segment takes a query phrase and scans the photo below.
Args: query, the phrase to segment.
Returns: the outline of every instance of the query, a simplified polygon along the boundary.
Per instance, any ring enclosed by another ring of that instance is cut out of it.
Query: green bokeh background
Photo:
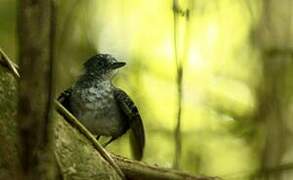
[[[190,18],[188,22],[181,18],[178,24],[178,43],[179,47],[178,52],[181,57],[184,52],[184,43],[188,44],[189,50],[183,62],[184,73],[183,78],[182,134],[182,156],[180,162],[182,169],[194,174],[203,174],[222,177],[226,179],[245,179],[259,167],[260,161],[259,155],[261,151],[263,142],[255,125],[251,120],[257,110],[256,90],[262,84],[262,66],[259,52],[251,42],[251,33],[254,26],[258,23],[262,10],[261,1],[223,0],[196,0],[192,1],[180,1],[180,7],[185,8],[190,8]],[[120,70],[114,81],[116,85],[124,89],[135,101],[140,111],[144,121],[147,141],[144,158],[145,162],[165,167],[172,167],[174,156],[174,134],[178,105],[177,99],[176,66],[174,55],[174,24],[171,0],[123,0],[91,1],[64,0],[57,2],[58,11],[56,47],[57,69],[56,90],[57,94],[72,85],[82,71],[82,64],[87,58],[96,53],[109,53],[118,59],[127,62],[128,66]],[[12,59],[17,59],[16,12],[16,0],[0,0],[0,45]],[[128,139],[126,135],[109,146],[109,150],[125,156],[130,157]],[[189,31],[188,43],[183,36],[187,27]]]

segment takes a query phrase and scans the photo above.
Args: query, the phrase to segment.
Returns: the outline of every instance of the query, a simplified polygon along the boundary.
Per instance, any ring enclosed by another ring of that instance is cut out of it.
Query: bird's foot
[[[106,148],[106,146],[110,144],[110,143],[116,139],[118,138],[114,137],[111,137],[111,139],[105,143],[103,145],[104,148]]]

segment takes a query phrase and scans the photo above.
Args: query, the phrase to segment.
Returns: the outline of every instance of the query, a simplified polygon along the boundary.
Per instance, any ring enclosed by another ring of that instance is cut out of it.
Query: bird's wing
[[[140,160],[142,159],[145,143],[145,135],[144,130],[143,123],[137,108],[133,101],[130,98],[124,91],[118,88],[117,87],[114,91],[114,96],[120,108],[126,117],[125,119],[127,120],[130,126],[131,133],[130,136],[130,140],[132,151],[133,154],[135,159]]]
[[[72,88],[70,88],[61,93],[59,97],[58,96],[58,100],[67,110],[71,111],[70,106],[70,99],[72,92]]]

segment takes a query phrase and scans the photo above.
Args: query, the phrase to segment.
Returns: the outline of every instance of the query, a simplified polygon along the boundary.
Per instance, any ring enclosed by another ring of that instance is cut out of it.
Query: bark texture
[[[53,83],[52,79],[53,49],[53,38],[54,40],[52,24],[53,20],[52,5],[53,0],[20,0],[18,10],[19,57],[21,79],[19,80],[18,119],[18,125],[21,144],[21,158],[23,178],[26,179],[36,180],[41,179],[55,179],[55,166],[53,148],[53,125],[51,119],[52,100],[53,95],[52,90]]]
[[[56,147],[55,152],[59,168],[60,168],[63,179],[83,179],[112,180],[116,180],[120,179],[120,177],[108,162],[106,162],[98,152],[92,145],[90,141],[84,136],[80,134],[78,130],[72,127],[69,123],[64,120],[58,115],[55,119],[57,120],[56,125],[55,133],[56,143]]]
[[[18,144],[16,124],[16,102],[17,97],[16,88],[16,82],[13,76],[7,72],[4,68],[0,66],[0,179],[16,179],[20,168],[19,154],[18,149],[19,149]]]

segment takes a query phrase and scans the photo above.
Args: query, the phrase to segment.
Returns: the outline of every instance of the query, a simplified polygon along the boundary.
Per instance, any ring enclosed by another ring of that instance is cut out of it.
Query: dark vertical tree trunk
[[[18,10],[19,57],[21,78],[19,82],[18,120],[19,128],[19,132],[22,150],[21,155],[22,168],[24,177],[28,179],[54,179],[54,164],[52,140],[53,135],[51,118],[52,96],[52,84],[53,48],[53,40],[54,36],[52,24],[52,9],[53,5],[51,0],[20,0]]]
[[[259,109],[256,115],[256,120],[259,124],[259,129],[262,129],[264,134],[264,146],[261,152],[260,166],[263,173],[261,176],[265,179],[272,179],[277,180],[282,179],[282,172],[271,174],[265,169],[277,167],[282,163],[287,146],[286,143],[286,138],[289,134],[287,129],[288,117],[286,114],[288,111],[289,101],[287,89],[290,82],[288,81],[288,73],[293,69],[292,64],[293,56],[293,30],[292,26],[293,10],[293,2],[290,0],[263,0],[263,13],[261,17],[260,22],[255,32],[254,36],[261,53],[263,61],[263,85],[258,94]]]

